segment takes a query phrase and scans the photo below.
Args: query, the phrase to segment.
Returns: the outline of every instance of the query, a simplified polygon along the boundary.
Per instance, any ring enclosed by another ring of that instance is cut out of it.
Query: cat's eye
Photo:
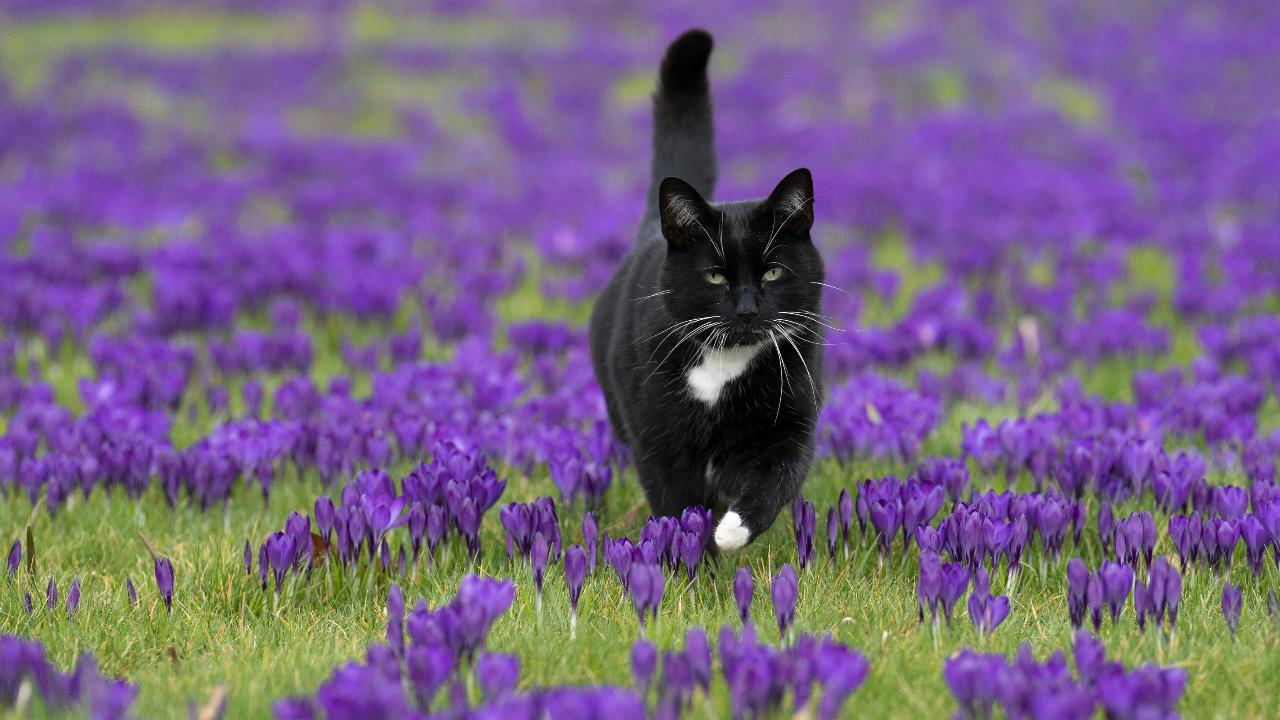
[[[772,282],[781,278],[783,271],[781,267],[772,267],[763,274],[763,280],[766,282]]]
[[[712,285],[723,285],[727,282],[727,278],[721,273],[713,271],[708,271],[703,273],[704,280]]]

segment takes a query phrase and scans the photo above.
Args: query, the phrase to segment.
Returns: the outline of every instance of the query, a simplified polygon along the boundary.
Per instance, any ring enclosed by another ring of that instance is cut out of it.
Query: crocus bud
[[[10,580],[15,576],[21,561],[22,551],[22,547],[20,539],[15,539],[8,556],[8,576]]]
[[[582,525],[583,539],[587,555],[588,565],[588,571],[594,571],[598,557],[599,536],[600,537],[598,521],[594,513],[589,511],[584,513]]]
[[[534,580],[537,590],[538,597],[541,597],[544,575],[549,556],[549,548],[548,543],[544,535],[539,531],[534,536],[531,554],[531,562]]]
[[[1226,583],[1223,588],[1221,605],[1224,618],[1234,640],[1241,616],[1243,600],[1240,588],[1230,583]]]
[[[166,557],[161,556],[156,559],[154,569],[157,586],[165,603],[167,612],[171,613],[174,590],[174,571],[170,560]]]
[[[68,619],[77,611],[80,599],[80,582],[77,578],[72,581],[67,594],[65,607]]]
[[[478,657],[475,664],[476,675],[486,700],[491,702],[501,698],[514,690],[519,678],[519,661],[516,656],[491,653],[485,653]]]
[[[397,584],[392,583],[389,589],[387,603],[388,620],[387,625],[387,636],[388,644],[396,653],[398,657],[404,657],[404,626],[405,602],[402,590]]]
[[[785,635],[787,630],[794,621],[795,608],[798,596],[798,581],[794,570],[790,564],[784,564],[773,580],[771,588],[771,598],[773,602],[775,615],[781,635]]]
[[[580,597],[587,572],[587,553],[581,546],[572,545],[567,548],[564,558],[564,572],[570,596],[572,611],[576,616]]]
[[[750,610],[753,594],[753,581],[751,572],[748,567],[744,566],[739,568],[734,578],[733,589],[734,596],[739,610],[740,619],[743,625],[749,624],[750,618]]]
[[[639,640],[631,647],[630,660],[633,676],[642,695],[647,694],[657,663],[657,650],[654,644],[646,640]]]

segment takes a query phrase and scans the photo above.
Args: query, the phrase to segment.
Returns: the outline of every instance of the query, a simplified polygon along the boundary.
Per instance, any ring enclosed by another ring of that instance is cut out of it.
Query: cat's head
[[[737,346],[765,342],[781,333],[812,340],[819,332],[818,321],[824,272],[822,260],[809,235],[813,221],[813,194],[811,173],[802,167],[786,176],[765,200],[710,204],[685,181],[669,176],[658,187],[661,228],[668,245],[662,278],[665,307],[680,320],[707,319],[692,324],[690,329],[705,326],[698,335],[706,344]]]

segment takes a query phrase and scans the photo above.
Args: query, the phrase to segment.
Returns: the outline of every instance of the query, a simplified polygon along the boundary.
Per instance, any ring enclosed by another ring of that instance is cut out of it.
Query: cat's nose
[[[749,322],[754,320],[758,314],[758,308],[755,296],[750,293],[744,293],[737,299],[735,310],[738,320],[742,322]]]

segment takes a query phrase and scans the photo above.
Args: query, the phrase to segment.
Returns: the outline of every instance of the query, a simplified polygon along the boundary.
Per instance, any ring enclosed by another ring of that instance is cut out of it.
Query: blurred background
[[[1218,5],[982,2],[643,3],[87,2],[5,2],[0,47],[0,239],[11,253],[68,267],[83,265],[76,253],[115,254],[116,265],[145,270],[153,304],[133,303],[120,267],[74,279],[38,266],[4,284],[3,324],[78,335],[107,316],[167,333],[224,322],[281,294],[307,295],[323,308],[370,318],[393,316],[403,294],[461,310],[464,328],[436,328],[446,335],[486,326],[496,298],[533,275],[544,299],[579,301],[597,288],[628,244],[643,200],[654,67],[666,42],[688,26],[704,26],[718,37],[712,70],[722,164],[721,199],[760,195],[794,166],[809,165],[817,178],[820,235],[830,248],[834,283],[891,299],[902,282],[932,283],[900,277],[907,268],[1016,287],[1038,263],[1055,272],[1045,283],[1084,284],[1140,242],[1157,248],[1181,273],[1210,280],[1203,250],[1226,265],[1220,298],[1187,299],[1191,306],[1235,305],[1273,271],[1278,157],[1275,8],[1268,2]],[[1071,268],[1054,262],[1082,247],[1089,252]]]

